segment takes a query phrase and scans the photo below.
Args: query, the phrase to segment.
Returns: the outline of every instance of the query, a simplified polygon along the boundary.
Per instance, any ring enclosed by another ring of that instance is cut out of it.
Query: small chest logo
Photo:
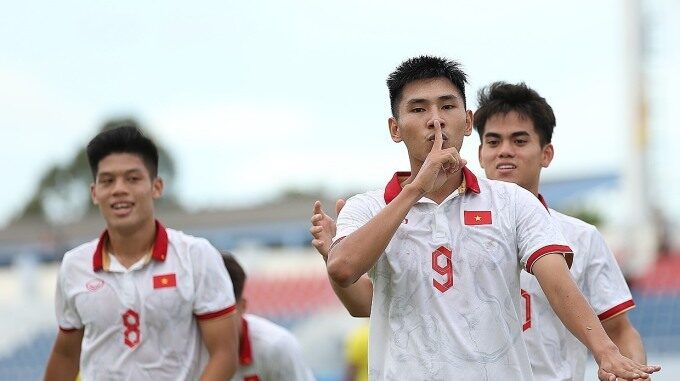
[[[166,288],[171,288],[176,287],[176,274],[174,273],[167,274],[157,275],[153,277],[153,289]]]
[[[104,286],[105,282],[101,279],[96,278],[98,279],[93,279],[89,281],[86,283],[86,287],[89,292],[95,292],[102,288]]]

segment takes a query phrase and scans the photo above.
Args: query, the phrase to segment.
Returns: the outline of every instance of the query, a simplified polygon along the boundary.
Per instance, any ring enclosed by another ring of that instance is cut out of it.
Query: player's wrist
[[[399,194],[403,194],[413,200],[413,204],[421,198],[425,196],[426,192],[421,185],[414,181],[410,183],[403,186],[402,192]]]
[[[603,345],[596,346],[591,349],[594,358],[598,364],[601,364],[602,360],[605,358],[613,356],[620,355],[618,347],[612,342],[609,339],[608,342],[601,344]]]

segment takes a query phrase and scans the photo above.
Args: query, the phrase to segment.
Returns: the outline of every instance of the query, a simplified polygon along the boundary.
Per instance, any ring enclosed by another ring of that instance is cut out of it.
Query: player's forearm
[[[201,381],[219,381],[230,380],[236,372],[237,364],[237,355],[227,350],[221,350],[210,354],[210,358],[200,378]]]
[[[362,227],[338,242],[331,250],[328,256],[327,270],[331,279],[341,287],[347,287],[354,283],[359,277],[367,272],[377,261],[382,254],[400,225],[413,205],[423,196],[420,190],[410,184],[405,186],[398,196]]]
[[[599,320],[592,309],[583,296],[570,274],[564,260],[556,255],[548,255],[534,264],[533,270],[551,306],[566,328],[590,350],[598,363],[604,354],[618,351],[615,345],[607,335]]]
[[[369,317],[371,308],[372,300],[373,285],[370,279],[366,275],[362,275],[356,282],[349,286],[344,288],[339,286],[331,279],[329,280],[336,295],[345,307],[352,317]]]

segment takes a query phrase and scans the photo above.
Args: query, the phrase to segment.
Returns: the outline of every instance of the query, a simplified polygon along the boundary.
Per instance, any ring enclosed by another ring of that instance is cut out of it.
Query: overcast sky
[[[548,99],[557,114],[556,158],[545,176],[554,177],[619,170],[626,153],[626,108],[624,11],[619,0],[558,2],[534,1],[344,1],[340,2],[288,1],[103,1],[67,0],[55,2],[14,1],[3,5],[0,15],[0,164],[3,175],[3,196],[0,200],[0,226],[27,201],[41,174],[51,165],[66,162],[89,140],[106,117],[136,116],[174,156],[180,173],[176,187],[184,205],[195,208],[252,203],[272,197],[283,188],[320,188],[331,194],[381,187],[395,170],[409,169],[405,148],[390,141],[387,129],[389,108],[385,78],[401,61],[413,55],[434,54],[460,60],[469,76],[468,106],[474,110],[476,90],[494,80],[525,81]],[[475,172],[480,173],[476,158],[477,136],[465,141],[462,154]],[[659,0],[669,9],[679,9],[669,0]]]

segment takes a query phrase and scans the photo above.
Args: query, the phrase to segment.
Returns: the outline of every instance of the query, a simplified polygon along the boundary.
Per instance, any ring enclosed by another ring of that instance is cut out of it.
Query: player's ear
[[[478,161],[479,163],[481,168],[484,169],[484,163],[482,160],[482,143],[480,143],[478,147]]]
[[[90,193],[92,201],[94,205],[98,205],[98,201],[96,199],[96,193],[95,184],[93,181],[90,185]]]
[[[388,126],[390,134],[391,137],[394,142],[398,143],[402,141],[402,137],[401,136],[400,131],[396,117],[393,116],[388,119]]]
[[[466,122],[464,134],[466,136],[470,136],[472,132],[473,126],[474,115],[472,111],[473,110],[467,110],[466,113]]]
[[[541,163],[542,167],[547,168],[550,164],[554,156],[554,148],[552,144],[548,143],[543,147],[542,152],[542,158]]]
[[[247,302],[246,298],[241,297],[237,302],[237,307],[241,312],[245,312],[247,307]]]
[[[153,199],[158,199],[161,197],[164,187],[164,183],[163,179],[159,176],[156,176],[152,181],[152,195]]]

